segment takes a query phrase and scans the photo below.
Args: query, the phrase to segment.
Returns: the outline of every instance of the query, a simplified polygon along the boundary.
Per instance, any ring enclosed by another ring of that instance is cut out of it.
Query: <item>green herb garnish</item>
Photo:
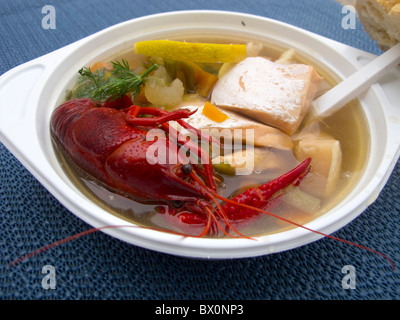
[[[97,71],[93,72],[87,67],[83,67],[78,71],[82,78],[80,82],[85,88],[86,94],[92,99],[96,101],[114,100],[122,97],[129,92],[131,92],[135,95],[139,94],[141,87],[144,83],[148,75],[158,67],[157,63],[152,65],[143,73],[139,75],[130,70],[128,62],[122,58],[122,62],[118,61],[112,62],[113,69],[109,71],[109,74],[102,71]]]

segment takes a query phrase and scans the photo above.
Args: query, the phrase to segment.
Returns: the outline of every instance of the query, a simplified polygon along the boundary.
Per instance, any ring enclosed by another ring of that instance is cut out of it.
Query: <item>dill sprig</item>
[[[114,100],[120,98],[129,92],[131,92],[135,95],[139,94],[141,87],[144,83],[148,75],[153,71],[158,68],[157,64],[151,65],[146,71],[139,75],[130,70],[128,62],[124,59],[121,61],[117,61],[111,62],[113,67],[108,76],[98,72],[92,72],[89,67],[84,67],[79,70],[79,74],[84,78],[86,86],[90,87],[91,89],[88,93],[90,98],[96,101]]]

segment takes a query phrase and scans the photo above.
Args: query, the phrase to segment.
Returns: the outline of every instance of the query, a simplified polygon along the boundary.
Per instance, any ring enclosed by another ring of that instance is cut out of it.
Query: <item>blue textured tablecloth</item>
[[[400,295],[400,279],[398,270],[393,271],[387,261],[377,255],[327,239],[285,252],[256,258],[212,261],[187,259],[154,252],[127,244],[102,233],[95,233],[52,249],[12,268],[6,266],[13,259],[47,244],[91,228],[64,208],[14,157],[4,146],[0,144],[0,299],[247,299],[398,299]],[[289,23],[366,51],[379,54],[380,50],[364,31],[358,21],[355,29],[345,29],[340,26],[343,16],[341,4],[331,0],[250,0],[246,1],[192,0],[148,0],[144,1],[118,0],[55,1],[49,0],[0,0],[0,74],[20,64],[64,46],[111,25],[144,15],[175,10],[200,9],[227,10],[255,14]],[[358,218],[335,234],[336,236],[368,246],[386,254],[400,266],[399,242],[400,236],[399,198],[400,169],[398,165],[377,201]],[[53,5],[56,11],[56,29],[43,29],[41,23],[44,14],[40,11],[44,5]],[[42,285],[44,265],[53,265],[56,272],[56,288],[45,290]],[[356,289],[346,289],[342,287],[344,265],[353,265],[356,271]]]

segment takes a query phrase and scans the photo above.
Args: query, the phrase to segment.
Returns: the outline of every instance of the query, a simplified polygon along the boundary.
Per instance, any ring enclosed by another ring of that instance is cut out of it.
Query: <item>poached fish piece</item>
[[[253,120],[236,113],[224,110],[221,111],[227,115],[227,119],[221,122],[217,122],[205,116],[202,111],[207,100],[200,97],[185,101],[176,107],[193,111],[197,109],[197,111],[187,119],[184,120],[194,127],[203,131],[207,129],[206,133],[217,138],[229,129],[232,138],[236,141],[241,139],[245,143],[251,144],[251,141],[245,140],[248,136],[254,140],[253,143],[255,147],[266,147],[284,150],[288,150],[293,148],[293,141],[288,135],[275,128]],[[254,130],[254,134],[250,134],[248,135],[246,129]],[[186,130],[179,129],[183,132]]]
[[[308,110],[312,101],[319,90],[322,79],[311,65],[299,64],[279,64],[261,57],[249,57],[234,66],[221,77],[214,86],[211,98],[211,103],[216,106],[240,113],[261,122],[279,129],[289,135],[294,134]]]

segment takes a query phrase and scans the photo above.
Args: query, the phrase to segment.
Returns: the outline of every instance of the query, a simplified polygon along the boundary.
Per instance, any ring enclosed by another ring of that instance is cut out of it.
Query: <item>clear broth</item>
[[[351,191],[361,176],[367,159],[369,147],[369,132],[366,119],[358,101],[354,100],[333,115],[319,122],[320,129],[340,141],[342,153],[342,172],[335,193],[328,199],[323,199],[319,212],[307,213],[299,211],[295,213],[292,208],[280,208],[271,210],[274,214],[281,215],[298,223],[304,224],[326,213],[346,197]],[[71,163],[57,145],[54,145],[59,160],[63,168],[75,185],[90,199],[100,207],[123,219],[141,226],[168,231],[182,231],[166,223],[164,215],[156,212],[154,205],[142,204],[112,192],[83,173]],[[236,176],[222,175],[224,182],[224,187],[218,192],[226,198],[247,187],[265,183],[286,172],[283,168],[281,172],[270,172],[254,173],[248,176]],[[267,215],[262,215],[254,220],[254,222],[236,226],[237,230],[249,236],[255,236],[278,232],[289,229],[292,225]],[[310,59],[296,54],[297,62],[312,65],[323,78],[328,86],[336,85],[335,75],[324,69]],[[264,47],[261,55],[269,57],[273,60],[277,59],[285,49],[268,43],[263,43]],[[131,66],[135,66],[135,56],[132,49],[102,61],[109,61],[123,58],[129,61]],[[191,37],[191,41],[204,42],[227,43],[226,39],[215,36],[197,36]],[[234,39],[228,43],[246,43],[252,39]],[[288,154],[290,164],[296,164],[295,156]],[[210,70],[218,71],[218,65],[209,65]],[[178,35],[170,40],[183,40]],[[313,119],[306,118],[303,123]]]

